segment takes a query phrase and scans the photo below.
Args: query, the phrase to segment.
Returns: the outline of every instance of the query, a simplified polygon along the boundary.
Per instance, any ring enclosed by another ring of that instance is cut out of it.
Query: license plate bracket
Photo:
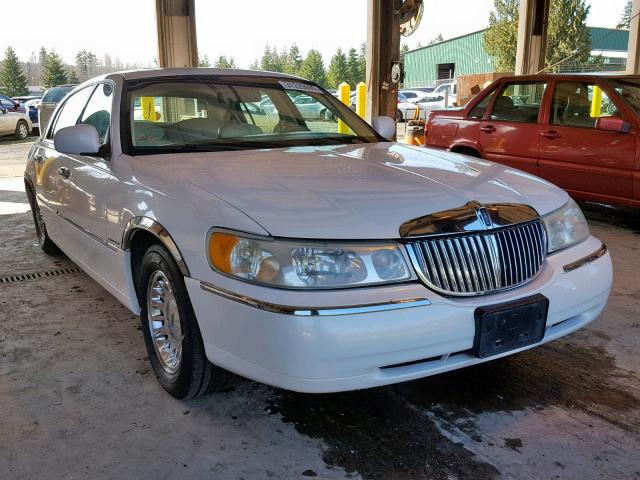
[[[477,308],[475,312],[475,332],[473,352],[478,358],[485,358],[537,343],[543,339],[545,330],[549,304],[549,300],[541,294],[536,295],[515,301]]]

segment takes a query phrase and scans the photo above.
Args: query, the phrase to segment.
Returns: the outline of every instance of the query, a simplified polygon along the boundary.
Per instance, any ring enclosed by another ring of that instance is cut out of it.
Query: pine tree
[[[61,58],[58,54],[52,51],[47,56],[47,60],[44,66],[44,74],[42,80],[43,87],[49,88],[58,85],[69,83],[67,73]]]
[[[284,72],[284,64],[283,59],[275,46],[272,50],[268,44],[267,44],[263,53],[262,57],[260,61],[260,70],[270,71],[275,72]]]
[[[294,75],[298,75],[303,61],[299,50],[298,46],[294,43],[289,49],[286,55],[286,59],[284,67],[284,72]]]
[[[211,64],[209,59],[207,55],[206,54],[204,55],[199,57],[199,61],[198,66],[201,67],[211,67]]]
[[[354,90],[358,83],[365,80],[360,78],[359,71],[359,64],[358,53],[356,49],[352,47],[349,50],[347,55],[348,73],[348,79],[344,81],[347,81],[351,86]]]
[[[78,76],[75,71],[76,70],[71,69],[67,76],[67,79],[68,83],[73,84],[79,84],[80,82],[80,80]]]
[[[301,65],[299,76],[314,82],[324,87],[326,84],[326,74],[323,61],[320,52],[312,48],[308,53]]]
[[[427,45],[432,45],[444,41],[444,38],[441,33],[438,33],[438,35],[430,40]]]
[[[360,49],[358,57],[358,82],[363,81],[361,82],[366,82],[366,43],[362,43]]]
[[[343,82],[348,82],[350,78],[347,58],[341,48],[338,48],[336,52],[331,59],[327,75],[327,85],[331,88],[336,88]]]
[[[632,0],[627,0],[621,16],[620,21],[616,28],[621,29],[629,29],[631,20],[632,12]]]
[[[547,32],[547,40],[545,66],[550,66],[571,56],[571,61],[575,63],[583,63],[588,60],[591,48],[591,40],[586,21],[590,9],[585,0],[551,0]],[[490,12],[489,26],[484,35],[484,48],[494,59],[497,71],[514,71],[515,63],[519,10],[519,0],[494,0],[495,11]]]
[[[10,97],[29,94],[28,82],[16,53],[10,45],[5,52],[5,57],[0,66],[0,93],[1,93]]]
[[[228,57],[228,58],[224,55],[220,55],[218,59],[214,62],[214,67],[219,68],[227,68],[232,69],[237,68],[235,61],[233,57]]]
[[[249,69],[252,70],[260,70],[260,62],[256,59],[249,65]]]
[[[47,63],[48,55],[48,53],[45,47],[41,47],[38,54],[38,62],[42,68]]]
[[[97,57],[92,51],[82,50],[77,53],[75,58],[77,66],[80,71],[81,76],[86,80],[94,76],[95,68],[97,65]]]

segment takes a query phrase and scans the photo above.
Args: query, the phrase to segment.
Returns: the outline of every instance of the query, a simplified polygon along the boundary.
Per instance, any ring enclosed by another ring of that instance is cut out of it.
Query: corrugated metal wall
[[[404,63],[405,73],[404,88],[434,85],[437,80],[437,64],[455,63],[455,76],[467,74],[475,74],[491,72],[495,69],[493,59],[483,49],[483,39],[484,29],[459,37],[408,52],[404,56]],[[593,50],[627,51],[628,31],[594,27],[590,27]],[[605,63],[619,63],[624,61],[619,59],[605,60]],[[569,70],[578,71],[574,65],[568,65]],[[585,71],[589,71],[588,67]]]
[[[484,50],[482,40],[484,31],[479,31],[406,53],[404,57],[405,78],[404,83],[405,88],[435,84],[437,77],[437,64],[455,63],[455,75],[470,74],[490,72],[494,70],[494,65],[492,59]]]

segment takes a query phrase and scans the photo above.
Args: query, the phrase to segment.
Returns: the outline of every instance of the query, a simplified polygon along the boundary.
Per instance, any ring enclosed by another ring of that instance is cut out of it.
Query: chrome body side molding
[[[360,305],[328,307],[305,307],[275,304],[256,299],[229,291],[216,286],[207,282],[200,282],[200,288],[205,291],[255,308],[273,313],[300,316],[325,316],[350,315],[418,307],[427,306],[431,304],[430,300],[420,298]]]
[[[564,273],[567,273],[577,269],[605,255],[608,250],[605,244],[603,243],[600,248],[591,254],[567,265],[563,266]]]
[[[533,221],[540,218],[538,212],[530,206],[523,204],[512,204],[508,203],[494,204],[482,204],[476,201],[472,201],[460,207],[430,214],[405,222],[400,226],[399,233],[402,238],[409,238],[426,236],[486,231],[502,227]]]
[[[124,230],[122,240],[122,249],[126,251],[131,250],[131,242],[136,231],[143,230],[152,234],[161,241],[161,242],[169,251],[173,257],[184,276],[189,276],[189,271],[176,243],[166,229],[159,222],[147,217],[133,217],[127,224]]]

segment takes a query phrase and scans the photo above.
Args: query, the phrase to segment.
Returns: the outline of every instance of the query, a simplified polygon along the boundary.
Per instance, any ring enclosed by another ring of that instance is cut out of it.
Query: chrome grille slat
[[[422,280],[430,287],[439,292],[452,295],[478,295],[497,292],[523,284],[533,279],[539,272],[546,258],[546,231],[541,221],[537,220],[532,222],[524,223],[493,230],[456,234],[445,236],[441,235],[421,238],[408,243],[414,265]]]

